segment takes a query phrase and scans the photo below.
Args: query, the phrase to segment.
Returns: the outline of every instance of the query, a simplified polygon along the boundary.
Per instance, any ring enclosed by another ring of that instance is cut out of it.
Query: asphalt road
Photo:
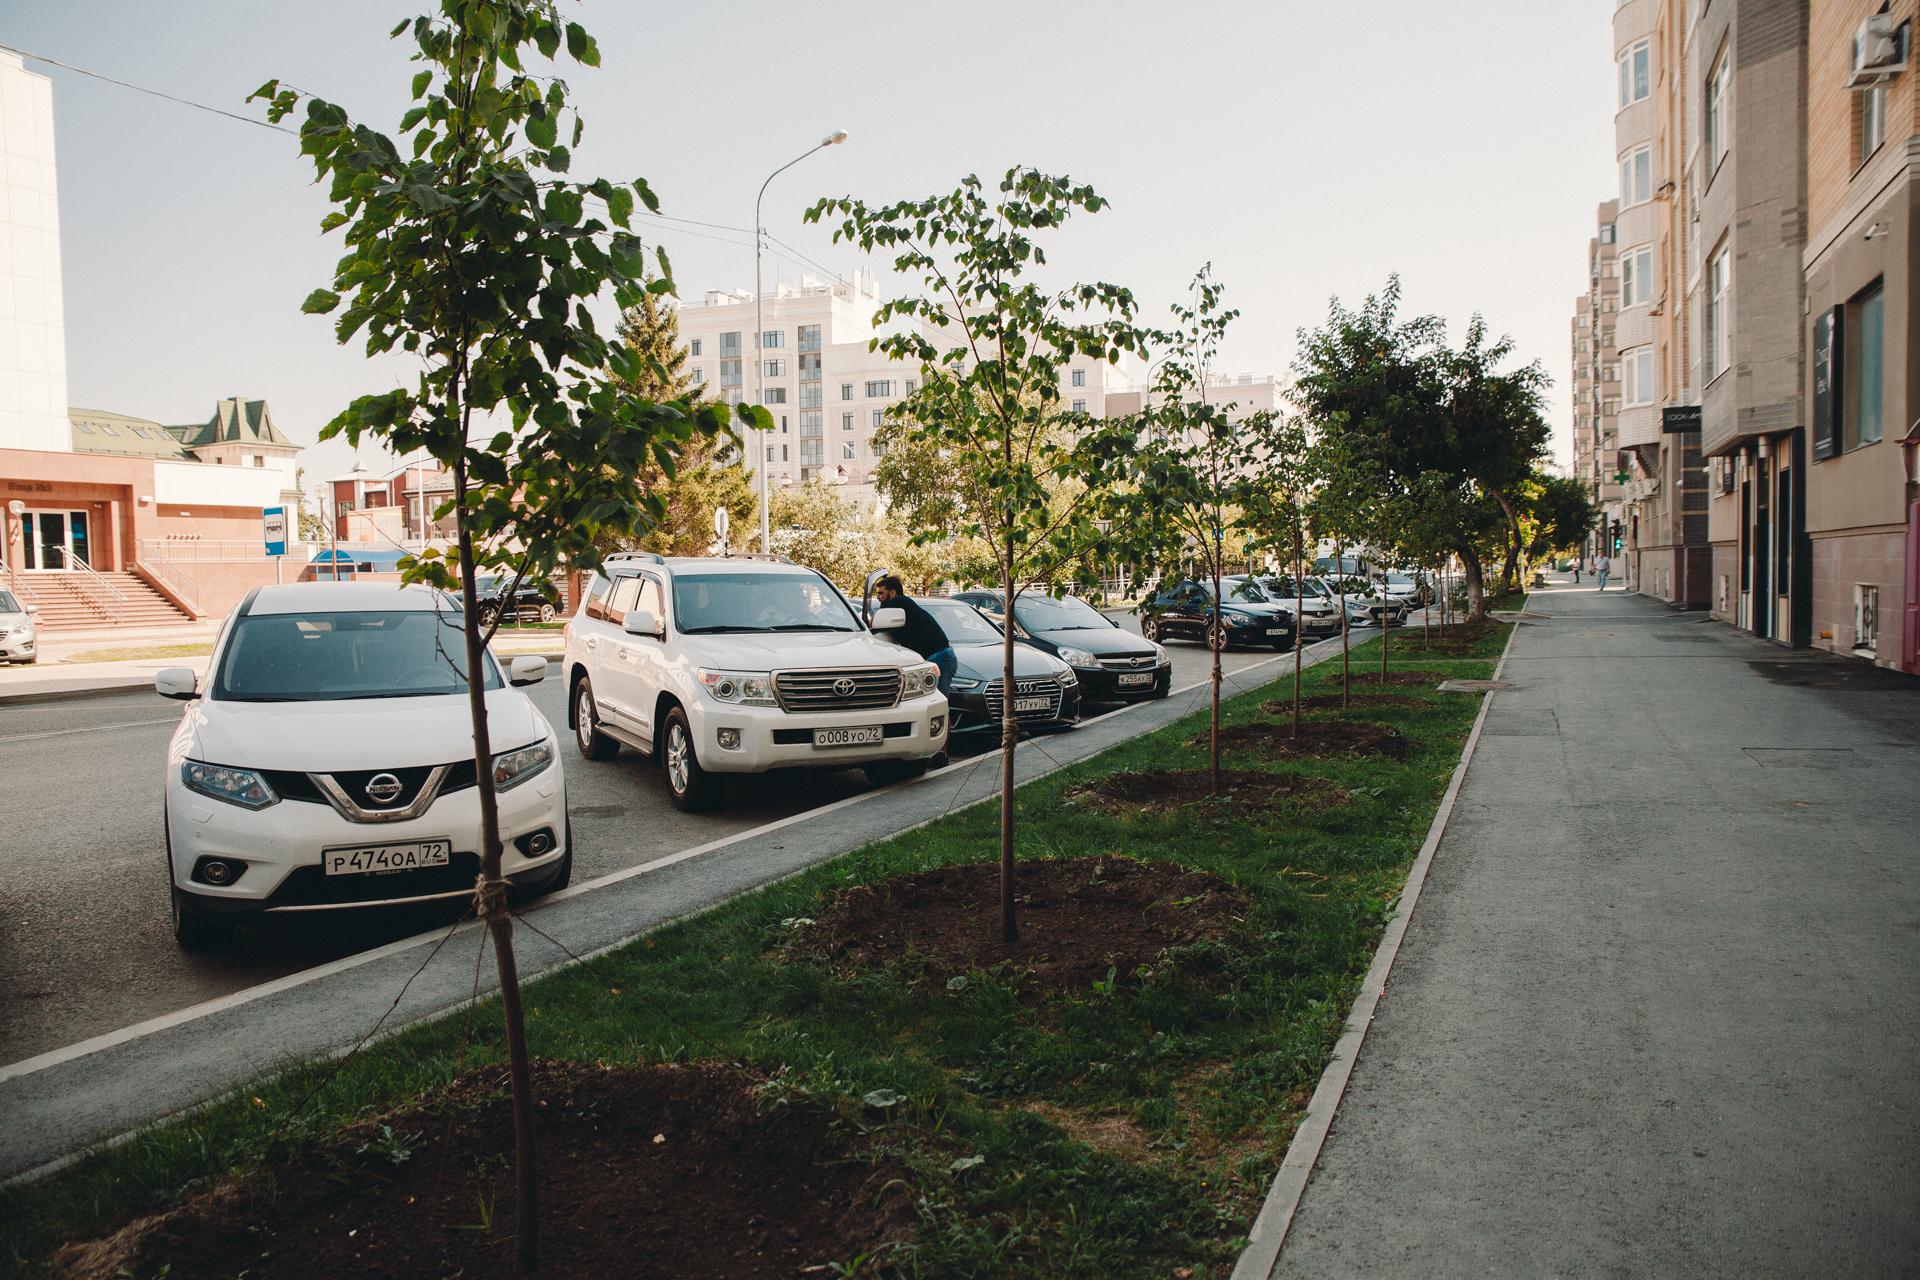
[[[451,907],[276,917],[270,927],[244,928],[226,953],[193,955],[177,949],[168,931],[160,809],[161,765],[179,711],[150,693],[0,708],[0,831],[10,836],[0,891],[0,1064],[10,1063],[412,935],[451,920]],[[576,839],[576,883],[828,804],[868,788],[859,772],[771,774],[737,781],[720,811],[695,816],[674,810],[651,763],[631,751],[606,764],[583,761],[570,746],[563,757]],[[1173,643],[1175,688],[1206,679],[1209,655],[1196,644]],[[552,724],[564,726],[564,690],[553,678],[529,690]],[[1228,671],[1274,656],[1264,650],[1226,655]],[[956,754],[991,749],[990,734],[973,743],[956,742]]]

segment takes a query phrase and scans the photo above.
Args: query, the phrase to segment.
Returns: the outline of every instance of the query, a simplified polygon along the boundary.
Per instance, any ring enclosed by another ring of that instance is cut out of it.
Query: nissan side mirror
[[[521,687],[541,682],[545,679],[548,668],[548,662],[546,658],[538,656],[522,656],[512,659],[509,670],[509,682],[512,686]]]
[[[882,607],[874,612],[870,626],[875,631],[897,630],[905,626],[906,618],[904,610],[898,607]]]
[[[37,615],[40,611],[38,604],[27,604],[24,611],[29,615]]]
[[[627,634],[657,639],[663,636],[664,630],[660,619],[649,610],[631,610],[624,615],[623,628]]]
[[[183,667],[161,669],[155,676],[155,690],[160,696],[177,700],[192,700],[198,697],[198,676],[192,669]]]

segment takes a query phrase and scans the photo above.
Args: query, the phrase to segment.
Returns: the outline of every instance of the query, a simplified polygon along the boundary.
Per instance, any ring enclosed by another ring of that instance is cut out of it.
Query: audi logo
[[[390,773],[383,773],[373,777],[365,784],[364,791],[369,800],[382,805],[389,804],[399,797],[405,788],[397,777]]]
[[[856,683],[852,678],[843,677],[836,680],[832,687],[835,694],[842,699],[851,698],[856,692]]]

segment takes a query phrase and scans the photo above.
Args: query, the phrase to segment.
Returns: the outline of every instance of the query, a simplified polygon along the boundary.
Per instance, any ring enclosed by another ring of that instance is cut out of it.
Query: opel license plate
[[[1118,687],[1142,687],[1150,685],[1154,678],[1152,673],[1121,673],[1117,678],[1116,683]]]
[[[390,845],[327,848],[323,850],[323,871],[327,876],[391,872],[449,865],[451,853],[450,840],[436,839]]]
[[[884,738],[882,726],[875,725],[813,730],[813,746],[818,747],[836,747],[880,744]]]
[[[1014,709],[1016,713],[1049,711],[1052,707],[1052,698],[1045,696],[1034,697],[1015,697],[1014,702]]]

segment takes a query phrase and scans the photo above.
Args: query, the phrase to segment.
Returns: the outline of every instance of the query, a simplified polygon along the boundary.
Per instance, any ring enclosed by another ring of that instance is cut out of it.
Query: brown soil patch
[[[1012,949],[1000,941],[998,863],[945,866],[847,889],[794,938],[794,949],[867,968],[914,960],[924,963],[931,977],[950,978],[1005,963],[1032,990],[1086,990],[1111,972],[1126,981],[1170,947],[1226,938],[1244,916],[1245,900],[1226,879],[1174,864],[1107,856],[1023,861],[1016,865],[1020,935]]]
[[[1059,1128],[1070,1138],[1103,1153],[1136,1164],[1152,1162],[1151,1138],[1129,1115],[1117,1112],[1086,1113],[1069,1109],[1045,1101],[1031,1100],[1015,1104],[1019,1109],[1036,1115]]]
[[[869,1164],[826,1110],[803,1100],[763,1110],[754,1079],[721,1065],[618,1067],[539,1062],[535,1073],[541,1189],[541,1277],[789,1277],[912,1236],[914,1213],[896,1170]],[[473,1073],[408,1107],[348,1131],[338,1139],[132,1224],[110,1237],[64,1249],[61,1273],[75,1280],[166,1274],[170,1280],[244,1275],[282,1280],[395,1280],[441,1276],[504,1277],[514,1273],[510,1111],[504,1066]]]
[[[1370,670],[1355,670],[1351,676],[1351,684],[1355,686],[1365,685],[1432,688],[1440,678],[1430,673],[1415,671],[1401,671],[1389,670],[1383,679],[1377,668]]]
[[[1321,758],[1338,755],[1375,755],[1404,761],[1410,748],[1407,739],[1392,725],[1373,721],[1303,720],[1296,736],[1290,722],[1279,725],[1260,723],[1223,727],[1221,735],[1222,750],[1254,748],[1274,758]],[[1207,748],[1210,737],[1204,733],[1188,740],[1187,746]]]
[[[1373,707],[1421,707],[1430,705],[1426,700],[1408,695],[1382,692],[1353,692],[1348,697],[1348,703],[1352,708]],[[1302,696],[1301,703],[1303,710],[1343,710],[1342,695],[1338,692]],[[1264,715],[1275,717],[1291,717],[1293,705],[1291,699],[1280,699],[1261,704],[1259,710]]]
[[[1435,630],[1431,636],[1421,634],[1405,637],[1400,642],[1401,647],[1450,656],[1464,655],[1486,637],[1500,629],[1500,624],[1489,619],[1475,622],[1457,624]]]
[[[1203,801],[1221,805],[1238,814],[1249,815],[1264,813],[1288,804],[1313,809],[1343,807],[1350,799],[1344,790],[1321,778],[1268,772],[1222,769],[1223,794],[1217,798],[1212,794],[1209,771],[1205,768],[1112,774],[1067,792],[1065,799],[1092,803],[1111,812],[1170,811]]]

